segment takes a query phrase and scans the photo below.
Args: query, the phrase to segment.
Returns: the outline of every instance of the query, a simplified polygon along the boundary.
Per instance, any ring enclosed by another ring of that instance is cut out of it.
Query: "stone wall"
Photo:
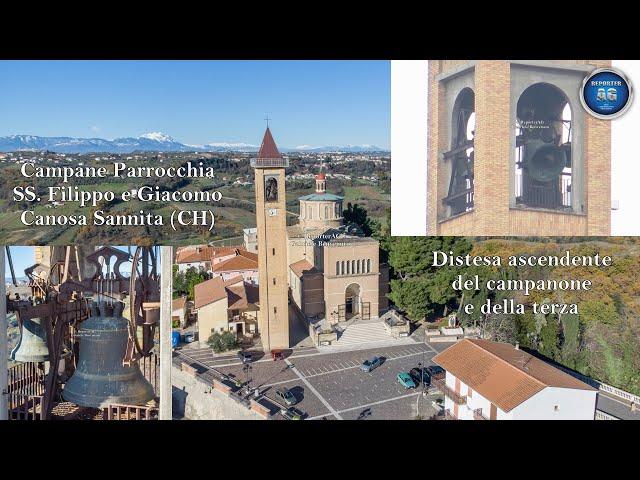
[[[259,420],[264,418],[227,396],[222,392],[214,389],[189,373],[172,366],[172,396],[174,417],[189,420]]]

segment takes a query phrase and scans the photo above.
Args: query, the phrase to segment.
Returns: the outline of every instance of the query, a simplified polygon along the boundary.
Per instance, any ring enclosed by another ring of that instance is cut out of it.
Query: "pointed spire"
[[[278,159],[282,157],[277,147],[270,131],[269,127],[267,127],[265,132],[261,146],[257,158],[260,159]]]

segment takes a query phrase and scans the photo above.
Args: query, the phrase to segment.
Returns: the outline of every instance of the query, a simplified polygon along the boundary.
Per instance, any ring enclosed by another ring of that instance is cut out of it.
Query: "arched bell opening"
[[[473,209],[474,181],[474,148],[475,126],[475,96],[472,88],[464,88],[458,95],[454,103],[452,112],[451,135],[451,149],[444,154],[444,161],[450,163],[450,174],[447,195],[443,200],[444,204],[449,207],[446,215],[453,216]]]
[[[515,172],[515,188],[516,204],[526,207],[552,209],[558,210],[571,209],[572,203],[572,111],[567,97],[561,89],[548,83],[537,83],[524,90],[517,101],[515,133],[516,137]]]

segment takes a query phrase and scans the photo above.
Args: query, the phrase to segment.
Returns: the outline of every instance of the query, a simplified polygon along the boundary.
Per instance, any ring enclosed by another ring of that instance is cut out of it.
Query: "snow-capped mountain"
[[[56,137],[45,137],[30,135],[13,135],[0,137],[0,152],[19,151],[42,151],[46,150],[59,153],[129,153],[137,151],[185,152],[190,151],[223,152],[237,151],[242,152],[256,152],[260,146],[246,143],[216,142],[199,145],[192,145],[184,144],[161,132],[151,132],[135,137],[126,137],[109,140],[96,138]],[[385,151],[385,149],[372,145],[320,146],[301,145],[293,148],[280,148],[284,152],[300,151],[316,153],[329,152],[342,152],[349,153],[379,151]]]
[[[333,146],[319,146],[301,145],[289,150],[295,151],[316,152],[342,152],[346,153],[369,152],[382,152],[387,150],[377,146],[365,144],[366,145],[355,145]]]

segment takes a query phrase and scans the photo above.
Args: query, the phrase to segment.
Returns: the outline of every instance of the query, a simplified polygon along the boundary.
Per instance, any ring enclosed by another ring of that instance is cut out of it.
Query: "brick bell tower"
[[[267,126],[257,158],[251,160],[251,165],[255,170],[256,215],[258,254],[260,317],[258,327],[264,351],[289,347],[289,326],[288,303],[286,224],[285,169],[289,165],[288,160],[283,158],[276,145],[270,131]]]
[[[582,81],[590,71],[611,65],[608,60],[486,61],[438,60],[429,62],[427,235],[610,236],[611,178],[611,122],[592,117],[581,107],[580,92]]]

